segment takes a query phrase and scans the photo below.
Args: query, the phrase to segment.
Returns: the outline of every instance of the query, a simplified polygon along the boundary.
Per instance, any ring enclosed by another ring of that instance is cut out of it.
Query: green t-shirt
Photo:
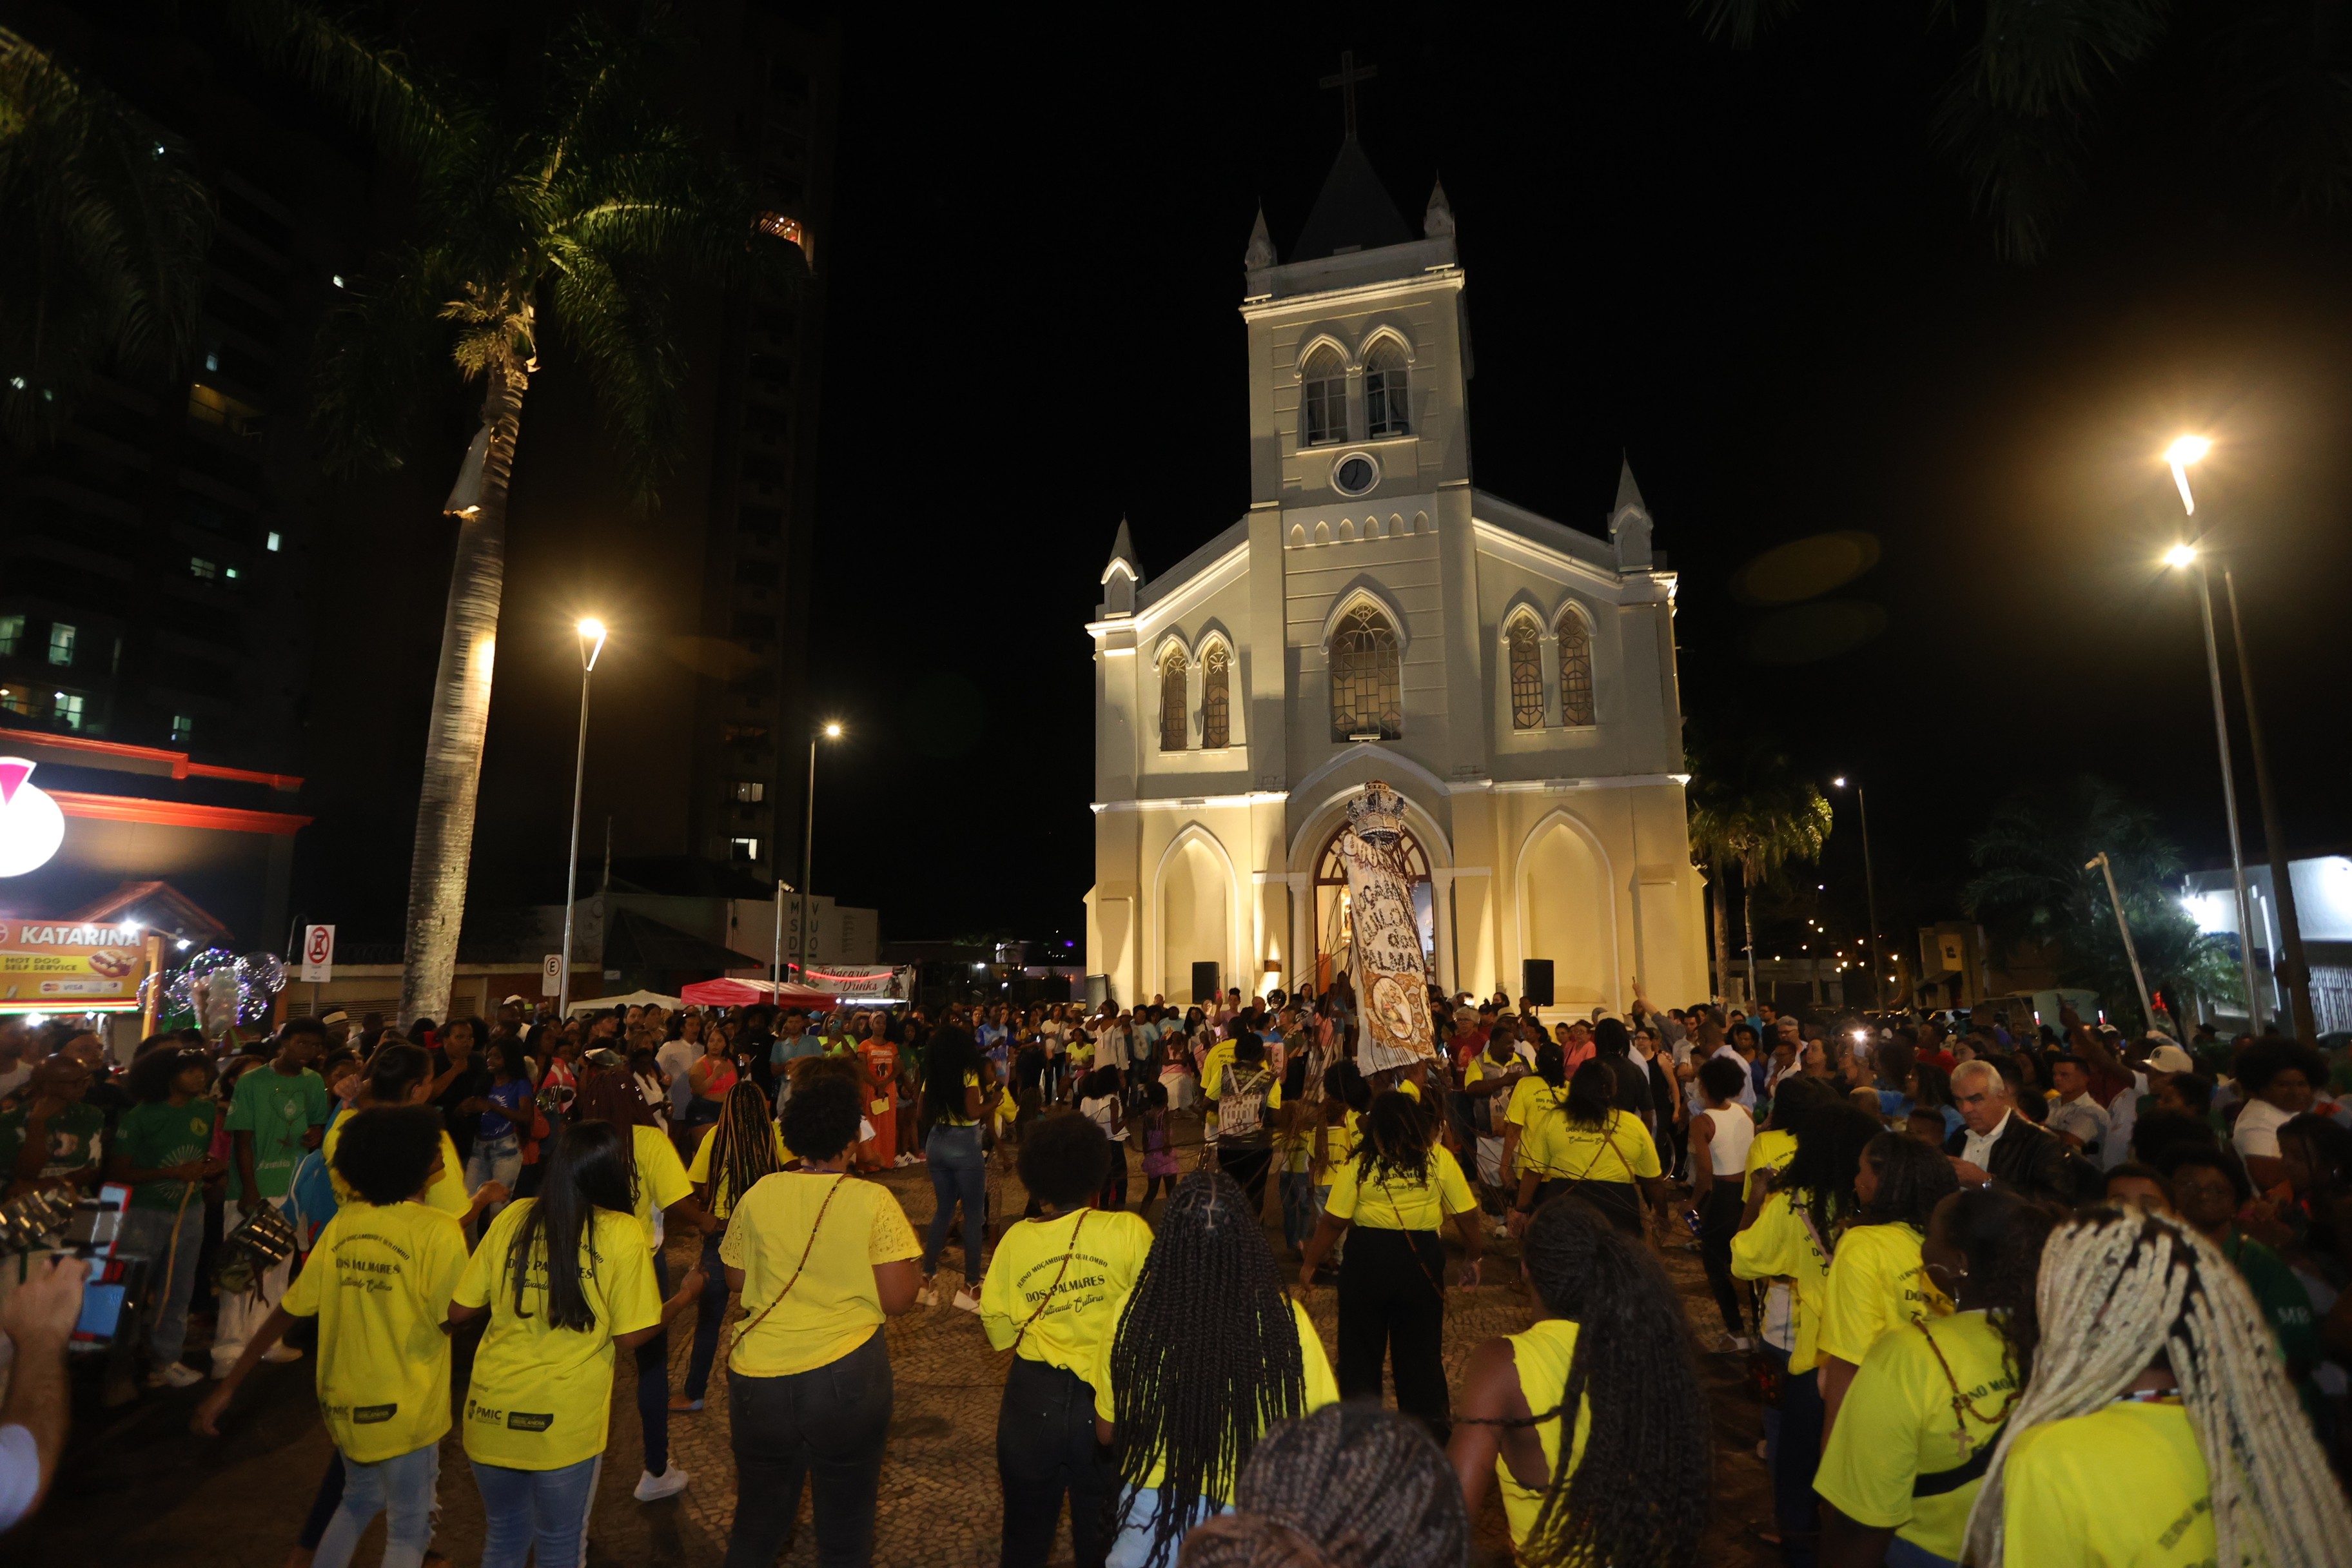
[[[163,1101],[135,1105],[122,1115],[117,1128],[116,1152],[124,1155],[132,1169],[153,1170],[174,1167],[205,1158],[211,1145],[218,1109],[209,1098],[196,1097],[179,1108]],[[162,1180],[140,1184],[132,1188],[131,1207],[177,1212],[182,1206],[184,1191],[195,1184],[179,1180]],[[201,1209],[201,1199],[188,1200]]]
[[[43,1179],[61,1178],[88,1168],[100,1157],[105,1115],[96,1108],[77,1101],[48,1119],[45,1126],[50,1150],[39,1173]],[[0,1116],[0,1188],[15,1178],[16,1164],[26,1140],[30,1108],[22,1109]]]
[[[330,1117],[330,1100],[321,1078],[307,1068],[293,1077],[278,1072],[273,1064],[247,1071],[237,1081],[227,1123],[230,1131],[253,1134],[253,1170],[260,1198],[277,1199],[289,1193],[294,1169],[306,1151],[302,1141],[310,1128],[323,1125]],[[233,1196],[243,1202],[240,1178],[232,1175]]]

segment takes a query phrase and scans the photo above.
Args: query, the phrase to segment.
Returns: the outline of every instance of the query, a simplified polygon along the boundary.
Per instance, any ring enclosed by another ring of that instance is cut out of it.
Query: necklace
[[[2019,1396],[2014,1387],[1998,1411],[1990,1415],[1979,1409],[1962,1389],[1943,1352],[1924,1320],[1914,1320],[1914,1324],[1927,1341],[1951,1390],[1951,1403],[1955,1422],[1952,1436],[1959,1458],[1965,1458],[1969,1455],[1972,1445],[1967,1428],[1967,1419],[1972,1417],[1982,1426],[1997,1428],[2005,1421]]]

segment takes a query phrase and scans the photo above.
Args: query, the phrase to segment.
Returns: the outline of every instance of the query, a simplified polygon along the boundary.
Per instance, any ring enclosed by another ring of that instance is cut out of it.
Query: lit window
[[[1368,435],[1372,437],[1404,436],[1411,434],[1408,373],[1403,354],[1393,340],[1383,339],[1376,345],[1366,363],[1365,391]]]
[[[207,372],[217,373],[220,368],[219,357],[216,351],[206,351],[204,362],[205,368]]]
[[[758,781],[737,781],[734,785],[734,797],[737,802],[755,804],[764,801],[764,783]]]
[[[756,837],[732,837],[729,841],[730,861],[737,864],[747,864],[758,861],[760,840]]]
[[[60,691],[54,694],[52,718],[71,730],[79,731],[82,727],[84,710],[84,698],[79,694],[72,694]]]
[[[47,652],[47,662],[53,666],[69,667],[73,664],[78,636],[77,627],[62,623],[53,623],[50,631]]]
[[[1360,604],[1347,614],[1333,635],[1330,648],[1331,708],[1334,740],[1396,738],[1402,733],[1401,652],[1394,630],[1385,616],[1372,606]]]
[[[1514,731],[1538,730],[1543,726],[1545,712],[1538,626],[1532,615],[1523,613],[1512,620],[1507,630],[1512,719]]]
[[[219,570],[217,563],[204,558],[192,558],[189,563],[193,577],[202,581],[212,581],[217,578]]]
[[[197,424],[212,426],[239,436],[257,435],[260,427],[260,415],[257,409],[213,387],[198,383],[191,385],[187,411],[189,419]]]
[[[26,617],[21,615],[0,616],[0,656],[16,654],[26,625]]]
[[[1581,616],[1572,607],[1564,610],[1557,626],[1559,656],[1562,722],[1570,727],[1595,723],[1590,631]]]
[[[1160,667],[1160,749],[1164,752],[1179,752],[1186,750],[1188,736],[1187,659],[1181,647],[1171,647],[1162,656]]]
[[[224,578],[228,581],[236,581],[239,579],[240,574],[237,567],[232,565],[225,568],[223,574]]]
[[[193,717],[185,714],[175,714],[172,716],[170,738],[173,743],[184,743],[191,739],[194,726]]]
[[[1204,661],[1202,742],[1205,749],[1224,748],[1230,744],[1230,653],[1221,643],[1212,646]]]
[[[0,710],[24,716],[30,716],[32,711],[30,693],[19,687],[0,687]]]
[[[280,551],[282,542],[280,533],[273,531],[267,533],[265,548],[268,551],[274,552]]]
[[[1303,445],[1311,446],[1339,442],[1348,439],[1347,395],[1345,368],[1339,355],[1326,345],[1309,356],[1303,372],[1304,389],[1302,424]]]

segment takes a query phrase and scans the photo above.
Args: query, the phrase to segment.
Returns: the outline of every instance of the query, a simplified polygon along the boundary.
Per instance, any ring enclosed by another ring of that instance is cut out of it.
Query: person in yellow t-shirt
[[[431,1100],[431,1058],[425,1049],[402,1043],[381,1047],[370,1060],[362,1086],[350,1107],[329,1121],[320,1148],[338,1204],[354,1201],[355,1194],[336,1168],[335,1155],[342,1131],[353,1113],[373,1108],[427,1104]],[[469,1237],[474,1220],[490,1205],[505,1202],[510,1194],[502,1183],[487,1181],[478,1192],[469,1195],[463,1181],[463,1166],[445,1126],[440,1140],[443,1168],[423,1201],[431,1207],[454,1215]]]
[[[1285,1293],[1282,1267],[1262,1241],[1243,1189],[1223,1173],[1211,1169],[1184,1177],[1171,1194],[1134,1289],[1112,1306],[1113,1331],[1097,1340],[1097,1358],[1089,1373],[1097,1437],[1110,1449],[1119,1488],[1117,1535],[1109,1560],[1127,1568],[1173,1568],[1180,1542],[1192,1524],[1228,1507],[1235,1477],[1269,1424],[1306,1415],[1339,1398],[1328,1359],[1306,1311]]]
[[[467,1261],[464,1237],[454,1218],[425,1201],[442,1171],[443,1119],[428,1107],[375,1108],[349,1116],[338,1147],[338,1174],[352,1194],[321,1230],[306,1267],[194,1415],[194,1430],[216,1436],[218,1417],[253,1367],[299,1316],[318,1319],[317,1385],[321,1414],[343,1462],[342,1500],[320,1540],[314,1562],[327,1568],[344,1568],[377,1512],[388,1515],[383,1562],[394,1568],[418,1568],[430,1543],[441,1438],[450,1427],[450,1351],[445,1321]]]
[[[1095,1389],[1086,1381],[1097,1362],[1099,1342],[1115,1327],[1114,1304],[1134,1286],[1152,1245],[1151,1229],[1133,1212],[1093,1208],[1115,1150],[1097,1122],[1081,1114],[1047,1116],[1029,1128],[1019,1152],[1018,1173],[1041,1214],[1008,1227],[1000,1240],[982,1295],[980,1318],[992,1347],[1014,1351],[1000,1410],[995,1448],[1006,1520],[1001,1560],[1006,1568],[1040,1568],[1048,1560],[1064,1497],[1068,1498],[1075,1559],[1098,1564],[1108,1552],[1115,1477],[1095,1442]]]
[[[1647,1127],[1633,1114],[1612,1107],[1617,1080],[1608,1062],[1597,1058],[1580,1067],[1570,1081],[1566,1101],[1559,1111],[1538,1117],[1519,1142],[1517,1199],[1510,1223],[1514,1233],[1524,1229],[1528,1217],[1541,1205],[1563,1194],[1574,1194],[1599,1207],[1620,1228],[1642,1237],[1644,1191],[1654,1205],[1663,1205],[1664,1190],[1657,1151]]]
[[[669,1270],[662,1247],[669,1226],[709,1236],[719,1228],[718,1221],[695,1199],[690,1181],[670,1137],[659,1125],[623,1058],[610,1048],[600,1048],[587,1054],[572,1110],[574,1121],[602,1121],[629,1137],[632,1209],[639,1223],[660,1291],[669,1289]],[[646,1503],[677,1494],[688,1485],[689,1472],[670,1463],[667,1437],[670,1395],[666,1329],[635,1346],[636,1399],[643,1448],[643,1468],[633,1495]]]
[[[1350,1162],[1337,1168],[1325,1213],[1301,1262],[1296,1292],[1307,1300],[1323,1258],[1344,1235],[1349,1243],[1339,1278],[1338,1380],[1344,1399],[1381,1397],[1384,1366],[1391,1362],[1398,1410],[1419,1420],[1441,1443],[1449,1432],[1448,1391],[1441,1355],[1446,1259],[1438,1226],[1450,1216],[1466,1255],[1461,1288],[1475,1289],[1485,1244],[1477,1203],[1453,1152],[1437,1144],[1433,1115],[1423,1104],[1393,1089],[1375,1095],[1360,1127],[1361,1141]]]
[[[1708,1417],[1690,1355],[1680,1298],[1642,1237],[1626,1235],[1596,1206],[1571,1195],[1545,1204],[1524,1232],[1520,1268],[1541,1310],[1536,1321],[1520,1334],[1486,1340],[1472,1352],[1448,1455],[1474,1517],[1491,1478],[1500,1490],[1517,1561],[1571,1564],[1694,1562],[1708,1510]],[[1595,1430],[1604,1435],[1596,1455],[1591,1439]]]
[[[1825,1093],[1796,1123],[1797,1150],[1766,1190],[1759,1189],[1748,1205],[1748,1221],[1732,1240],[1732,1271],[1736,1279],[1767,1279],[1785,1297],[1782,1315],[1768,1310],[1763,1329],[1765,1349],[1782,1363],[1785,1373],[1776,1422],[1768,1408],[1765,1431],[1777,1529],[1784,1541],[1812,1542],[1818,1533],[1818,1505],[1812,1483],[1822,1447],[1822,1406],[1820,1390],[1818,1332],[1830,1262],[1839,1229],[1855,1207],[1854,1183],[1864,1150],[1885,1131],[1879,1118]]]
[[[772,1563],[789,1542],[804,1475],[811,1479],[819,1555],[825,1562],[865,1563],[871,1555],[876,1500],[894,1396],[883,1320],[913,1308],[919,1283],[920,1247],[891,1191],[847,1172],[863,1119],[864,1089],[853,1079],[814,1076],[799,1086],[785,1104],[782,1137],[799,1153],[799,1169],[763,1175],[734,1204],[719,1255],[730,1287],[740,1290],[745,1315],[730,1351],[728,1394],[739,1491],[727,1550],[730,1562]],[[727,1136],[725,1115],[709,1143]]]
[[[1563,1049],[1555,1042],[1540,1042],[1536,1048],[1535,1071],[1519,1079],[1510,1091],[1506,1110],[1502,1169],[1507,1184],[1515,1185],[1524,1163],[1519,1152],[1531,1127],[1565,1111],[1569,1090],[1569,1075]]]
[[[550,1564],[578,1563],[595,1480],[607,1442],[614,1352],[648,1342],[702,1287],[698,1271],[690,1271],[676,1296],[662,1301],[630,1186],[634,1152],[623,1131],[600,1119],[574,1121],[554,1141],[537,1196],[514,1202],[494,1221],[457,1288],[448,1314],[453,1324],[488,1313],[463,1405],[461,1436],[485,1510],[482,1568],[521,1568],[528,1553]]]
[[[2266,1331],[2261,1309],[2240,1274],[2218,1248],[2177,1216],[2137,1208],[2097,1207],[2055,1230],[2043,1253],[2036,1364],[1970,1513],[1964,1555],[1977,1563],[2022,1568],[2127,1563],[2153,1568],[2263,1563],[2273,1568],[2316,1568],[2343,1563],[2352,1514]]]
[[[1916,1568],[1958,1563],[1968,1517],[2000,1433],[2032,1370],[2036,1284],[2044,1244],[2063,1212],[1998,1191],[1968,1186],[1942,1200],[1932,1214],[1922,1247],[1923,1268],[1956,1300],[1954,1313],[1883,1334],[1868,1352],[1847,1391],[1813,1484],[1823,1503],[1822,1557],[1828,1563],[1880,1563],[1897,1537],[1905,1543],[1902,1560]]]
[[[698,1200],[718,1222],[726,1222],[740,1194],[747,1193],[768,1174],[782,1170],[792,1158],[776,1123],[770,1119],[767,1097],[755,1081],[741,1078],[725,1093],[718,1121],[698,1144],[686,1174]],[[702,1410],[730,1289],[719,1255],[721,1234],[715,1230],[705,1234],[699,1266],[705,1276],[684,1388],[668,1400],[672,1413],[691,1413]]]
[[[1921,1245],[1934,1206],[1958,1187],[1958,1178],[1941,1152],[1901,1133],[1883,1132],[1865,1148],[1853,1182],[1859,1208],[1852,1224],[1836,1242],[1824,1288],[1817,1337],[1825,1436],[1834,1432],[1843,1394],[1871,1347],[1887,1330],[1949,1313],[1952,1305],[1922,1268]]]
[[[919,1304],[928,1307],[937,1304],[936,1273],[950,1229],[961,1211],[964,1281],[951,1300],[958,1309],[978,1312],[985,1273],[984,1251],[990,1229],[987,1170],[979,1124],[993,1115],[1004,1094],[992,1065],[980,1052],[970,1028],[946,1023],[935,1033],[925,1052],[920,1119],[929,1127],[925,1139],[925,1163],[933,1186],[934,1211],[926,1234]]]

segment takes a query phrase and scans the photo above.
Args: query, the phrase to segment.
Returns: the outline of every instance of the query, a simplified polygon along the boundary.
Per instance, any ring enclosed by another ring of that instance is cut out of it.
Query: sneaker
[[[265,1362],[282,1364],[299,1361],[305,1353],[300,1350],[286,1345],[281,1342],[264,1352],[260,1359]]]
[[[1746,1336],[1726,1332],[1718,1337],[1717,1353],[1729,1354],[1747,1353],[1751,1348],[1751,1341]]]
[[[924,1307],[935,1307],[940,1300],[937,1287],[929,1281],[925,1281],[919,1289],[917,1297],[918,1304]]]
[[[971,1289],[959,1288],[953,1298],[952,1305],[958,1309],[977,1314],[981,1310],[979,1296]]]
[[[694,1413],[701,1411],[705,1406],[705,1401],[700,1398],[690,1398],[681,1393],[671,1396],[667,1408],[671,1413]]]
[[[635,1489],[634,1496],[640,1502],[654,1502],[672,1497],[687,1489],[690,1479],[688,1473],[673,1461],[659,1477],[648,1472],[641,1472],[641,1478]]]
[[[145,1381],[148,1387],[185,1388],[205,1382],[205,1375],[182,1363],[173,1362],[150,1373]]]

